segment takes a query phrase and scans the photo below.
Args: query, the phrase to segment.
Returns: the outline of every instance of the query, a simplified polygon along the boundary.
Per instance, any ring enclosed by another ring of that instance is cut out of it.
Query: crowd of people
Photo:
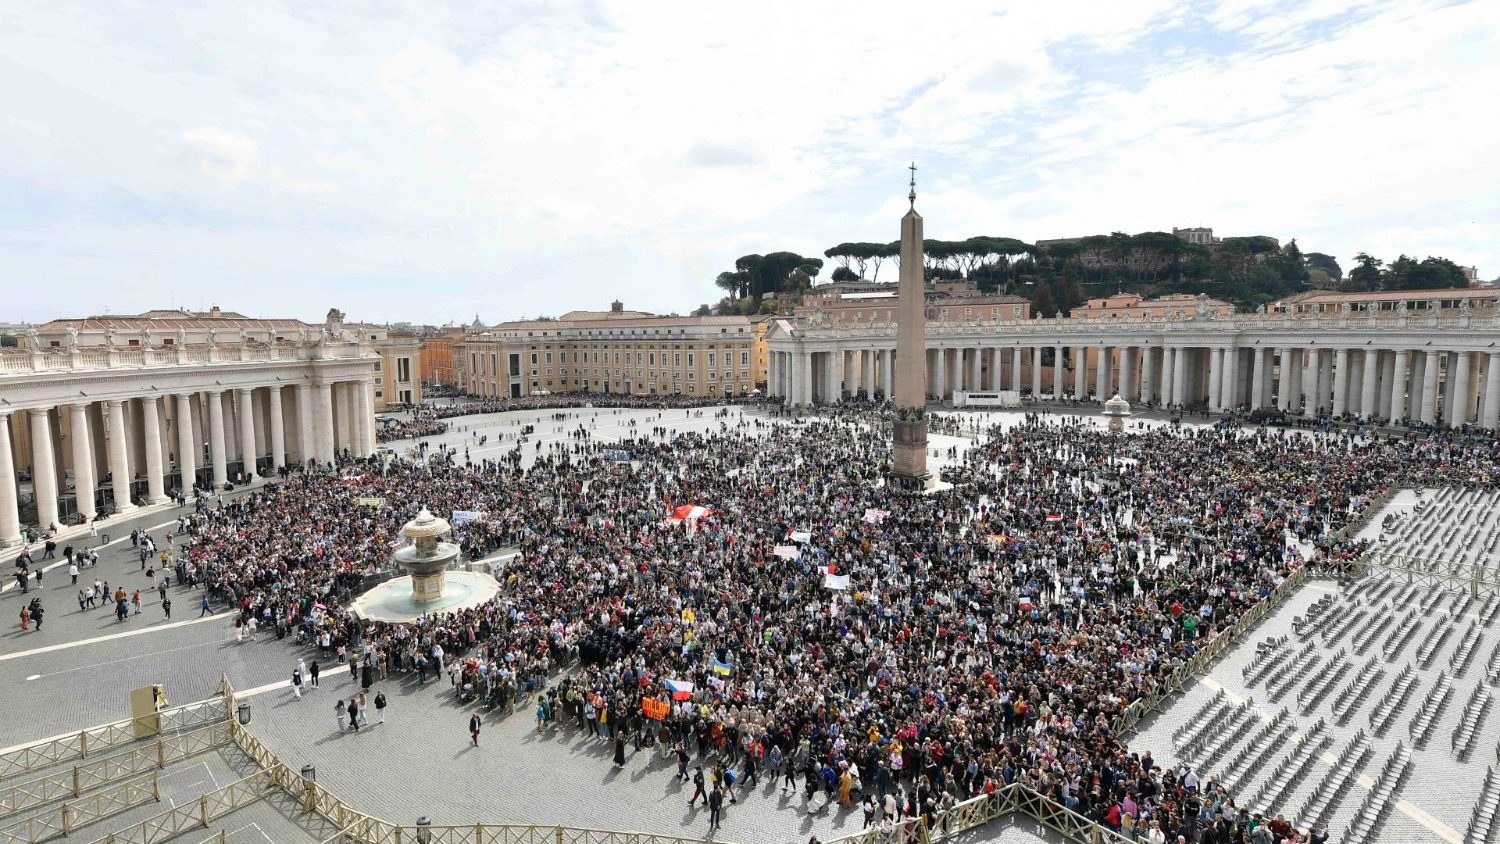
[[[387,422],[381,425],[376,432],[376,442],[383,443],[400,440],[436,436],[446,433],[449,427],[448,423],[426,416],[420,416],[414,419]]]
[[[904,824],[1018,782],[1134,840],[1224,843],[1249,840],[1274,822],[1253,816],[1209,776],[1132,751],[1111,728],[1123,707],[1154,692],[1177,667],[1311,558],[1355,552],[1338,533],[1392,485],[1494,485],[1499,452],[1493,441],[1309,436],[1283,430],[1161,427],[1113,437],[1097,425],[1034,413],[1016,427],[983,429],[961,459],[961,484],[940,495],[897,498],[882,482],[889,451],[884,411],[860,408],[789,421],[724,409],[710,433],[677,432],[671,418],[616,443],[596,443],[585,431],[542,449],[523,438],[501,459],[461,462],[450,449],[426,455],[420,471],[402,463],[305,473],[185,519],[192,540],[182,574],[262,629],[305,638],[323,660],[356,660],[378,673],[441,681],[506,713],[525,706],[540,730],[578,729],[615,745],[615,762],[624,765],[626,746],[674,755],[682,779],[696,756],[696,782],[733,801],[764,777],[806,794],[806,808],[861,804],[867,825]],[[498,572],[500,594],[482,606],[402,624],[375,623],[346,612],[347,599],[387,566],[400,526],[422,508],[483,514],[453,529],[471,555],[512,543],[520,553]],[[1277,819],[1275,830],[1288,840],[1319,840]],[[669,518],[679,505],[701,505],[694,518]]]

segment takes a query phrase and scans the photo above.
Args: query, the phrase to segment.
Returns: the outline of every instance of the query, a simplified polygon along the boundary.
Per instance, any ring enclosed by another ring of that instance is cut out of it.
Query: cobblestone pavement
[[[210,697],[223,673],[253,702],[252,730],[289,765],[316,764],[320,780],[356,807],[389,820],[410,823],[427,814],[437,823],[500,822],[554,824],[699,836],[708,832],[707,810],[686,806],[691,787],[677,782],[667,761],[643,749],[618,770],[610,763],[611,745],[582,738],[574,729],[535,734],[530,708],[505,717],[489,714],[480,749],[468,748],[467,709],[458,706],[447,686],[392,679],[382,683],[391,701],[387,723],[353,735],[334,730],[335,696],[356,691],[347,671],[327,665],[321,688],[296,701],[284,685],[297,658],[311,653],[262,633],[259,642],[236,644],[226,613],[200,621],[197,594],[174,585],[172,619],[168,623],[128,541],[130,527],[148,525],[159,543],[177,511],[169,509],[112,522],[99,566],[79,576],[142,590],[144,612],[138,617],[117,623],[109,609],[79,610],[65,567],[49,572],[43,595],[48,611],[44,630],[21,633],[12,621],[0,635],[0,706],[23,715],[0,720],[0,746],[25,742],[127,717],[130,688],[163,682],[173,703]],[[767,781],[727,808],[719,837],[748,844],[805,841],[811,834],[826,840],[859,830],[862,813],[834,805],[808,815],[799,794],[784,794]],[[496,458],[514,444],[494,440],[477,448],[472,437],[533,423],[542,442],[565,440],[580,418],[553,423],[547,411],[457,418],[451,433],[425,440],[469,447],[471,459]],[[681,432],[717,429],[720,421],[737,422],[738,408],[722,421],[707,407],[700,418],[681,411],[576,411],[600,443],[634,432],[645,436],[654,424]],[[225,818],[223,828],[238,842],[322,840],[298,822],[295,808],[269,800]],[[965,838],[1009,843],[1057,840],[1023,821],[995,823]],[[234,772],[218,755],[201,767],[221,784]],[[19,613],[21,595],[14,589],[0,597],[0,612]],[[933,435],[934,448],[968,447],[968,438]],[[1019,422],[1019,412],[976,413],[986,421]],[[133,811],[109,826],[116,829],[136,819]],[[155,806],[139,810],[143,818],[161,810]],[[1170,710],[1186,719],[1192,706]]]

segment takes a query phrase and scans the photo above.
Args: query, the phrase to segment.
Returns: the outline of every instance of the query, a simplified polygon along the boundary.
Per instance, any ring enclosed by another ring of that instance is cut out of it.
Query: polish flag
[[[712,508],[696,505],[681,505],[672,509],[669,521],[673,523],[692,522],[700,519],[712,513]]]
[[[1063,518],[1061,514],[1052,513],[1045,516],[1045,521],[1050,523],[1061,522]]]

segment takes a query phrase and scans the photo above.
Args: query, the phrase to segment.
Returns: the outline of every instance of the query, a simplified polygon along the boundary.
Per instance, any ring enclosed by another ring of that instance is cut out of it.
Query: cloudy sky
[[[1500,276],[1500,117],[1500,3],[1333,0],[1028,0],[1024,2],[565,2],[561,0],[194,3],[23,1],[0,6],[0,322],[214,303],[256,315],[319,318],[331,305],[369,321],[504,320],[624,300],[630,308],[684,312],[719,295],[711,280],[743,253],[788,250],[813,255],[842,240],[895,240],[913,158],[928,236],[1037,238],[1208,225],[1221,235],[1270,234],[1348,261],[1354,253],[1442,255]]]

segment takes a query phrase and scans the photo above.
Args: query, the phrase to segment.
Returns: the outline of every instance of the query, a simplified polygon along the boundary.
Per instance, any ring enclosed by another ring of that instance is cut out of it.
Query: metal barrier
[[[127,781],[73,801],[61,804],[56,810],[19,821],[0,829],[0,844],[34,844],[60,836],[67,836],[80,827],[125,811],[147,802],[160,800],[159,774],[154,774]]]
[[[191,731],[159,739],[152,744],[84,763],[0,790],[0,819],[56,800],[80,797],[85,792],[154,769],[161,769],[173,763],[207,751],[230,741],[228,722],[219,722]]]
[[[134,718],[89,728],[57,738],[42,740],[0,755],[0,781],[74,759],[87,758],[89,754],[138,741],[134,729]],[[160,712],[161,733],[177,732],[223,721],[232,713],[221,696],[165,709]]]
[[[122,831],[114,832],[95,840],[90,844],[156,844],[193,829],[205,828],[215,820],[245,806],[263,799],[277,788],[270,771],[262,770],[235,782],[200,796],[196,801],[172,809],[147,819]],[[225,833],[221,830],[200,843],[223,842]]]

